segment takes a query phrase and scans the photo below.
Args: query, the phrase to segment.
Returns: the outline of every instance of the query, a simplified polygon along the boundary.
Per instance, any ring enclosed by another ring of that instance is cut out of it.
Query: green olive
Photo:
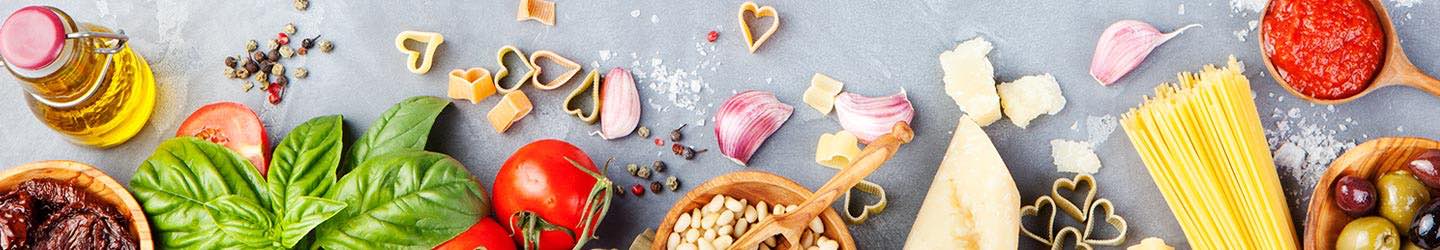
[[[1396,250],[1401,249],[1401,236],[1395,225],[1385,218],[1371,216],[1353,220],[1344,227],[1339,235],[1335,244],[1335,249],[1340,250],[1363,249],[1369,250],[1372,249],[1387,249]]]
[[[1380,177],[1377,182],[1377,187],[1379,191],[1380,205],[1380,214],[1391,221],[1399,228],[1409,228],[1414,216],[1418,213],[1420,208],[1430,200],[1429,190],[1410,172],[1403,170],[1398,170],[1386,174]]]

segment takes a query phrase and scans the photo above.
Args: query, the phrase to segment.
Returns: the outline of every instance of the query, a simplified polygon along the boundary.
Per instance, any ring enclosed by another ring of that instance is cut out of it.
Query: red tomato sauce
[[[1385,34],[1374,8],[1367,0],[1272,0],[1270,8],[1262,20],[1265,28],[1262,35],[1265,42],[1262,49],[1285,82],[1298,92],[1314,98],[1331,100],[1348,98],[1359,93],[1369,86],[1382,64],[1385,46]]]

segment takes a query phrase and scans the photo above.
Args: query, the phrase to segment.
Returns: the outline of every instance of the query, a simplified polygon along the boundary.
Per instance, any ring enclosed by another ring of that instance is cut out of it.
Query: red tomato
[[[514,243],[510,237],[508,232],[498,223],[493,218],[485,217],[471,227],[454,238],[439,245],[434,248],[436,250],[472,250],[476,249],[499,250],[516,250]]]
[[[500,220],[526,249],[573,249],[580,246],[593,237],[595,229],[607,211],[613,190],[613,184],[601,174],[588,156],[578,148],[566,142],[552,139],[546,139],[533,142],[519,149],[503,164],[496,177],[494,185],[494,207]]]
[[[176,136],[195,136],[224,146],[247,158],[259,171],[262,178],[267,173],[270,154],[268,138],[263,125],[256,114],[243,104],[232,102],[217,102],[203,106],[194,112],[182,123],[177,132]]]

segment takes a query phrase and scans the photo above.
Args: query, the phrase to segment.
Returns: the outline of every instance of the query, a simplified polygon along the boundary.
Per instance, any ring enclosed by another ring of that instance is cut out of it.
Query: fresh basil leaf
[[[449,102],[440,98],[429,96],[416,96],[398,103],[382,114],[378,120],[356,141],[352,144],[341,169],[342,172],[351,170],[356,166],[375,156],[406,150],[424,150],[430,132],[435,120]]]
[[[289,204],[283,215],[281,215],[278,227],[281,233],[281,242],[285,248],[289,248],[293,247],[310,233],[312,230],[323,222],[331,218],[347,206],[345,203],[337,200],[316,197],[305,196],[294,198]]]
[[[272,200],[281,201],[291,201],[294,197],[307,196],[321,197],[337,180],[336,169],[339,163],[342,150],[342,117],[337,115],[314,118],[296,127],[276,146],[268,173],[267,180],[272,196]],[[276,203],[274,210],[284,214],[289,203]]]
[[[131,190],[137,200],[141,203],[157,234],[162,249],[207,249],[236,248],[240,239],[233,239],[220,232],[220,228],[206,210],[205,203],[223,196],[232,195],[240,199],[253,200],[259,207],[269,207],[271,202],[268,190],[256,169],[251,166],[247,159],[220,145],[190,137],[181,137],[168,140],[159,145],[154,153],[139,166],[130,182]]]
[[[325,197],[342,201],[349,205],[345,209],[316,229],[316,246],[327,249],[356,249],[365,248],[388,249],[427,249],[445,241],[465,230],[482,216],[488,214],[488,203],[480,186],[460,162],[444,154],[420,151],[404,151],[380,156],[365,162],[341,179]]]
[[[226,195],[205,203],[205,209],[223,234],[228,238],[235,240],[249,248],[277,248],[280,241],[279,237],[270,229],[274,226],[272,216],[269,210],[261,207],[252,200],[233,195]]]

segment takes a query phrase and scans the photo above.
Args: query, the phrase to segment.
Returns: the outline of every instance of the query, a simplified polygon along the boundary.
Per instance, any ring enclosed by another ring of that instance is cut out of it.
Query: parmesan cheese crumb
[[[1093,174],[1097,172],[1101,167],[1101,163],[1098,157],[1094,152],[1091,144],[1086,142],[1080,142],[1056,139],[1051,141],[1053,162],[1056,166],[1058,172]]]
[[[1026,76],[1012,82],[1000,84],[997,89],[1005,115],[1010,118],[1011,122],[1022,129],[1028,127],[1031,121],[1043,114],[1055,115],[1064,108],[1066,101],[1054,77],[1049,74]]]

